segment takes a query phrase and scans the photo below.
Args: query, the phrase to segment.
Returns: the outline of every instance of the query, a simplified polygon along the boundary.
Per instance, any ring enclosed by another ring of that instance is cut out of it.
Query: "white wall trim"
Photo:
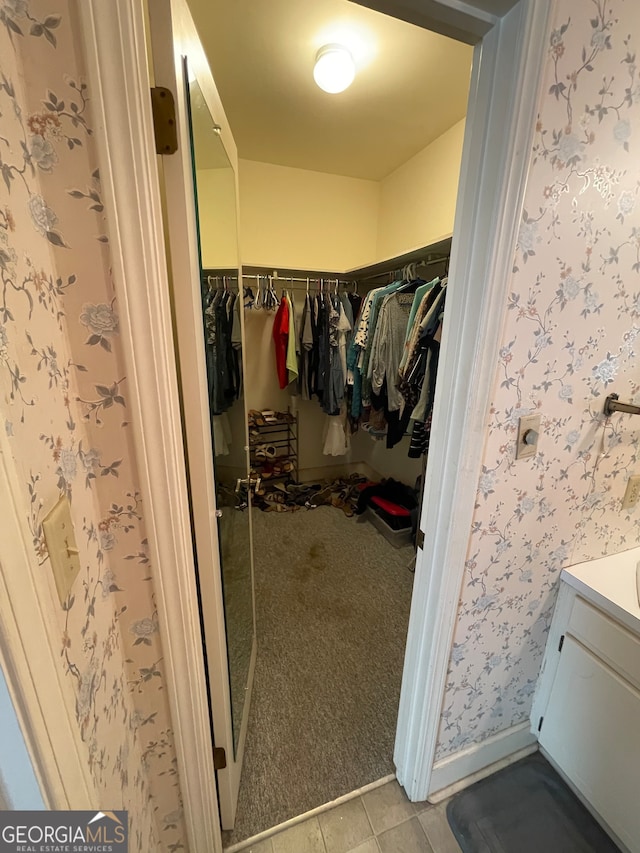
[[[425,800],[433,790],[432,777],[450,654],[474,508],[476,488],[482,464],[486,423],[495,374],[505,302],[524,194],[550,4],[539,0],[523,0],[476,46],[453,238],[448,299],[435,400],[430,459],[427,471],[421,526],[425,534],[425,549],[418,552],[394,758],[399,780],[413,801]]]
[[[435,763],[432,770],[430,801],[436,803],[524,757],[538,750],[537,739],[530,731],[528,722],[523,722],[462,750]]]
[[[189,849],[191,853],[210,853],[222,850],[213,763],[209,713],[196,588],[186,478],[159,187],[150,101],[142,0],[87,0],[79,4],[88,69],[113,265],[137,457],[163,646],[167,693],[171,711]]]
[[[0,599],[0,661],[46,805],[51,809],[92,809],[99,806],[93,779],[89,770],[89,754],[82,741],[75,713],[75,694],[65,679],[58,652],[60,638],[47,606],[42,604],[41,597],[46,595],[58,606],[58,598],[48,564],[42,567],[37,564],[31,543],[31,535],[26,523],[27,511],[4,430],[0,430]]]

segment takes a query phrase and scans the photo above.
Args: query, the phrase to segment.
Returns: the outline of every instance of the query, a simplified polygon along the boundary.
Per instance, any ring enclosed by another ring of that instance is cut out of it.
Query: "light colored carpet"
[[[225,505],[218,497],[218,506],[223,506],[219,526],[219,530],[228,657],[234,742],[234,751],[237,747],[242,719],[253,641],[253,608],[251,594],[251,570],[249,540],[249,512],[235,509],[235,497]]]
[[[255,553],[258,653],[236,826],[223,840],[228,846],[393,772],[392,756],[413,576],[407,568],[413,553],[411,546],[396,550],[368,523],[360,523],[334,508],[322,507],[291,513],[265,513],[253,510]]]

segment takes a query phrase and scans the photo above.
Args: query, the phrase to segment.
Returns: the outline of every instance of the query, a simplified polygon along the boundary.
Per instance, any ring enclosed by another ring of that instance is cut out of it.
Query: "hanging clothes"
[[[288,293],[283,297],[287,302],[289,321],[286,356],[286,364],[289,384],[297,380],[298,376],[298,357],[296,345],[296,334],[295,311],[292,299]],[[297,386],[295,390],[297,393]]]
[[[447,287],[443,287],[429,311],[420,324],[419,349],[422,357],[418,359],[417,364],[424,364],[424,371],[416,370],[413,376],[408,377],[408,381],[420,390],[418,401],[410,417],[415,421],[408,456],[415,458],[428,452],[438,364]]]
[[[315,303],[316,313],[316,330],[318,350],[318,362],[316,388],[317,395],[325,412],[330,413],[329,402],[330,368],[330,359],[329,324],[330,312],[329,301],[325,294],[321,292],[316,297]]]
[[[350,430],[348,424],[346,406],[343,406],[337,416],[327,416],[325,425],[324,434],[323,455],[340,456],[347,454],[350,449]]]
[[[331,293],[321,279],[316,293],[310,293],[308,282],[302,310],[297,313],[291,293],[284,292],[277,307],[272,334],[279,387],[308,400],[316,400],[328,418],[326,434],[323,438],[323,453],[330,455],[345,454],[350,434],[361,427],[377,440],[386,439],[386,447],[392,448],[411,432],[413,437],[408,454],[422,453],[428,445],[447,283],[435,278],[427,283],[408,268],[406,275],[380,287],[375,287],[362,298],[356,293]],[[236,342],[235,313],[228,307],[229,328],[219,316],[217,295],[211,305],[211,337],[224,342],[227,334]],[[230,385],[237,388],[240,380],[234,364],[222,361],[221,378],[214,376],[214,397]],[[262,294],[262,302],[275,293],[269,278],[269,289]]]
[[[347,340],[352,330],[353,323],[353,319],[349,319],[344,302],[340,297],[338,308],[339,313],[338,328],[338,348],[340,360],[341,372],[341,380],[343,391],[343,397],[347,381]],[[347,305],[349,313],[351,313],[351,307],[347,299]]]
[[[234,352],[233,339],[233,307],[237,295],[227,290],[211,290],[203,284],[202,298],[205,339],[205,350],[210,410],[213,415],[223,414],[238,396],[240,383],[239,354]]]
[[[287,347],[288,343],[290,314],[287,300],[283,298],[275,315],[272,335],[274,343],[276,367],[280,388],[283,389],[287,387],[288,383],[287,354]]]
[[[370,378],[369,365],[375,337],[375,333],[378,327],[379,311],[387,296],[397,291],[405,283],[400,280],[394,282],[378,291],[371,300],[369,327],[360,362],[361,369],[363,377],[367,377],[366,391],[370,390]]]
[[[385,288],[374,288],[363,298],[353,334],[347,352],[348,383],[353,386],[351,406],[351,416],[355,419],[359,419],[368,400],[364,400],[362,376],[362,356],[366,346],[369,334],[370,326],[372,303],[374,296]]]
[[[242,337],[240,311],[243,301],[239,293],[235,294],[235,299],[231,309],[233,315],[231,325],[231,345],[233,353],[233,359],[234,369],[236,398],[241,397],[243,392],[242,345]]]
[[[326,378],[325,387],[327,391],[324,398],[324,410],[331,415],[338,415],[344,396],[344,385],[342,379],[342,370],[339,345],[339,323],[340,319],[339,302],[336,298],[329,296],[325,299],[328,321],[328,373]]]
[[[399,287],[403,282],[395,280],[392,284],[377,288],[370,292],[363,308],[363,314],[356,338],[356,343],[359,348],[357,364],[361,374],[361,387],[362,405],[367,406],[371,404],[371,384],[368,374],[368,366],[375,330],[380,300],[390,292]]]
[[[311,380],[311,360],[313,348],[313,337],[311,307],[311,298],[308,291],[305,297],[302,314],[300,327],[299,350],[299,378],[300,394],[303,400],[310,400],[312,397]]]
[[[362,305],[363,300],[361,296],[356,292],[351,292],[347,294],[347,298],[351,306],[352,310],[352,314],[354,321],[359,317]],[[355,324],[354,327],[355,330]]]
[[[421,325],[446,285],[446,278],[441,284],[438,279],[430,290],[424,295],[415,315],[414,320],[405,345],[405,352],[399,370],[398,387],[407,407],[412,411],[416,405],[419,398],[426,366],[426,348],[418,346],[421,330]]]
[[[379,312],[369,364],[368,375],[373,393],[380,394],[386,378],[387,403],[388,411],[396,411],[403,407],[404,399],[396,387],[398,370],[403,353],[408,321],[414,297],[413,293],[394,292],[385,297]]]

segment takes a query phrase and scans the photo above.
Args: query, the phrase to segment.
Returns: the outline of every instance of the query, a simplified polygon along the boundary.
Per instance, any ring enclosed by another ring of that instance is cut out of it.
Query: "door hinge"
[[[542,715],[539,719],[538,728],[538,732],[540,732],[542,727],[544,717]]]
[[[563,647],[565,637],[564,633],[563,635],[561,635],[558,648],[558,651],[561,652]]]
[[[424,533],[420,528],[417,533],[416,542],[416,544],[417,548],[424,549],[424,543],[425,537]]]
[[[156,148],[156,153],[162,155],[169,155],[175,153],[178,149],[177,127],[174,96],[167,87],[151,87],[151,98]]]
[[[216,771],[224,769],[227,767],[226,752],[224,748],[220,747],[214,747],[214,768]]]

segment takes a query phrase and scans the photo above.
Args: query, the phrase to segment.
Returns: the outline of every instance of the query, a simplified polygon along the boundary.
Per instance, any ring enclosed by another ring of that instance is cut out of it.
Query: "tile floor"
[[[269,838],[245,849],[247,853],[460,853],[460,849],[449,827],[443,804],[433,806],[427,803],[411,803],[398,783],[394,780],[292,827],[288,828]]]

